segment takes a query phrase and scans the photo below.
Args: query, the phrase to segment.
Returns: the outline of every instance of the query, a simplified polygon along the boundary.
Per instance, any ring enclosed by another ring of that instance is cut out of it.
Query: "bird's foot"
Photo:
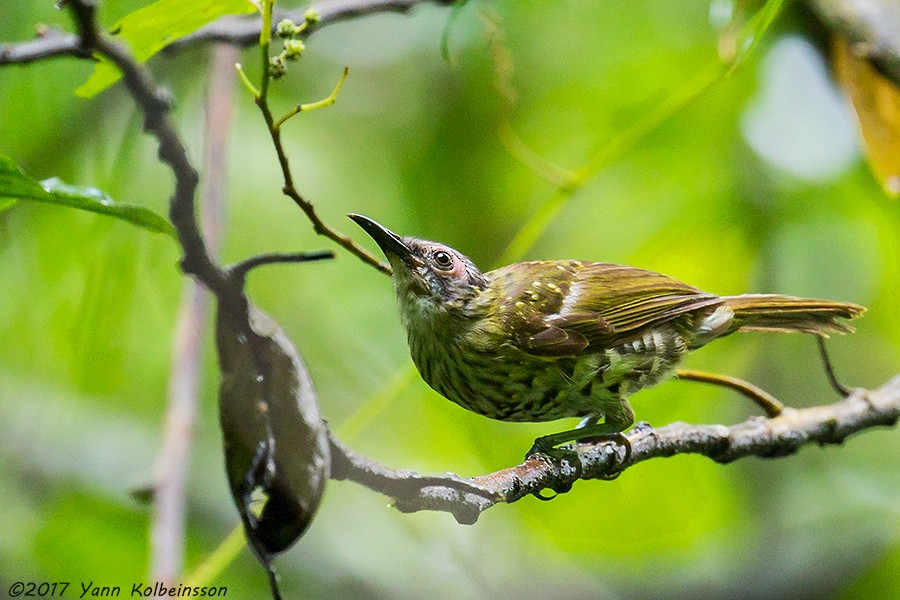
[[[543,501],[548,501],[553,499],[557,496],[571,490],[573,482],[582,477],[582,466],[580,458],[574,449],[555,446],[543,438],[538,438],[525,456],[526,460],[536,455],[553,465],[558,475],[547,481],[547,487],[555,493],[551,496],[542,495],[541,490],[532,493],[533,496]]]
[[[576,470],[576,475],[574,479],[567,477],[565,482],[561,482],[556,486],[550,486],[557,494],[569,491],[574,480],[582,477],[582,464],[577,452],[571,448],[558,447],[557,445],[569,441],[592,443],[613,442],[625,448],[624,456],[616,461],[615,468],[605,474],[596,477],[608,481],[615,479],[619,476],[630,461],[632,453],[632,444],[621,431],[610,431],[606,425],[598,425],[594,424],[570,431],[543,437],[536,439],[532,447],[526,455],[526,459],[536,454],[545,455],[563,473],[566,469],[565,465],[572,465]],[[538,498],[546,500],[556,496],[546,497],[535,494]],[[611,450],[618,456],[618,448]]]

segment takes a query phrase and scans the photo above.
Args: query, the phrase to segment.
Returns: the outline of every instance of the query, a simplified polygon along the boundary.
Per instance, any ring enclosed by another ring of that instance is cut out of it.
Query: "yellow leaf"
[[[835,69],[840,84],[850,99],[856,112],[870,167],[887,193],[892,196],[900,196],[900,89],[874,67],[868,59],[855,53],[852,45],[841,37],[835,35],[834,54]]]

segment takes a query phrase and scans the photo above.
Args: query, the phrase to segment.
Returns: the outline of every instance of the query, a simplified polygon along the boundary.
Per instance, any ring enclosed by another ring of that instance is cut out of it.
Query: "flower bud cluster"
[[[318,12],[311,8],[304,13],[304,21],[298,25],[290,19],[284,19],[277,23],[275,31],[277,36],[283,40],[283,49],[280,54],[270,59],[270,74],[273,79],[279,79],[286,74],[288,61],[297,61],[305,50],[305,45],[300,38],[301,34],[309,27],[318,24],[321,18]]]

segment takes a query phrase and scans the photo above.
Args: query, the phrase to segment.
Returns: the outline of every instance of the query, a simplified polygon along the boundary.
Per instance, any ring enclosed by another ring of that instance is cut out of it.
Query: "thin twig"
[[[329,96],[321,100],[315,102],[298,104],[275,123],[276,127],[280,127],[289,119],[301,112],[322,108],[333,105],[349,73],[349,68],[345,67],[340,78]]]
[[[204,333],[209,311],[209,297],[195,280],[185,280],[175,328],[167,409],[164,422],[163,440],[154,468],[154,492],[150,526],[150,574],[153,580],[172,584],[179,576],[183,565],[186,510],[186,484],[196,411],[196,403],[200,382]]]
[[[288,114],[276,122],[268,101],[268,93],[271,77],[268,66],[270,58],[269,50],[270,32],[264,27],[260,36],[260,53],[262,65],[261,81],[255,101],[263,116],[277,155],[283,178],[282,192],[291,199],[301,209],[312,224],[314,232],[333,241],[367,264],[386,274],[391,275],[391,269],[389,265],[380,261],[376,256],[357,244],[350,236],[341,233],[323,221],[317,212],[314,205],[302,195],[296,187],[288,158],[281,140],[281,125],[289,118],[301,110],[302,105],[298,105],[296,112]],[[317,104],[332,104],[347,74],[346,68],[342,77],[329,97]],[[264,25],[272,21],[271,4],[264,2],[263,19]]]
[[[699,382],[725,387],[738,392],[750,399],[762,409],[767,417],[777,417],[784,409],[784,405],[776,398],[761,388],[753,384],[735,377],[690,369],[676,369],[675,374],[676,379]]]
[[[418,6],[427,4],[450,5],[456,0],[332,0],[327,2],[314,3],[310,7],[318,13],[320,18],[318,22],[309,26],[304,32],[305,37],[326,26],[334,23],[380,13],[391,13],[406,14]],[[258,44],[260,31],[259,18],[237,17],[227,17],[216,21],[192,34],[177,41],[170,46],[174,49],[200,42],[218,39],[224,39],[247,46]],[[299,23],[303,21],[307,6],[284,12],[275,11],[273,23],[287,18]]]
[[[827,378],[833,389],[839,393],[843,397],[848,396],[852,391],[850,388],[840,383],[835,374],[834,369],[825,344],[825,338],[822,336],[817,336],[817,341],[820,354],[826,373]]]
[[[253,256],[231,266],[228,270],[232,277],[237,280],[243,282],[247,274],[250,270],[263,265],[291,263],[306,262],[331,259],[336,255],[331,251],[317,251],[313,252],[291,253],[276,253],[264,254]]]

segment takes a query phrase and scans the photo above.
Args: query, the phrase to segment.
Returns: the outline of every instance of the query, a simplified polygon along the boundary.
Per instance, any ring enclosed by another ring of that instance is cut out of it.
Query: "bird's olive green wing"
[[[718,297],[656,272],[606,263],[596,263],[544,261],[514,265],[520,271],[513,277],[504,273],[509,267],[489,273],[505,290],[504,309],[513,331],[521,332],[511,342],[529,354],[552,356],[574,356],[589,347],[608,348],[617,346],[642,335],[647,328],[720,303]]]

